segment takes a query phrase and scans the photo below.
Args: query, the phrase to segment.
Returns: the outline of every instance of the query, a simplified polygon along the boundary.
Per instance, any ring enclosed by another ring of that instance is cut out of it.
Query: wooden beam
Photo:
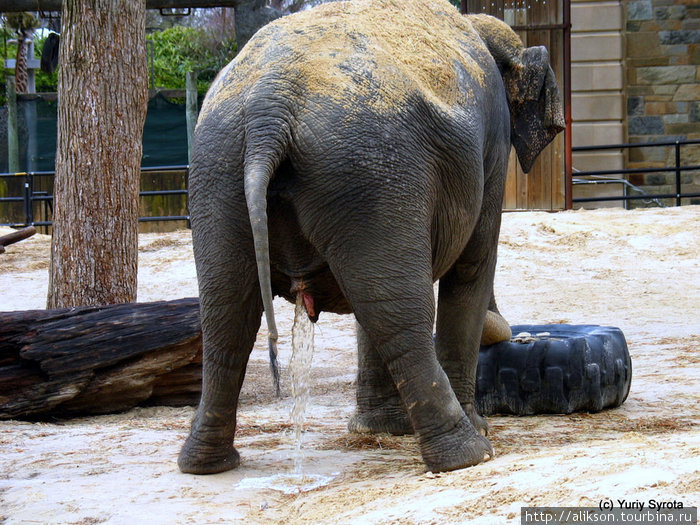
[[[146,0],[146,9],[176,8],[191,8],[236,7],[243,2],[242,0]],[[6,0],[1,3],[0,8],[0,12],[43,11],[61,11],[62,0]]]
[[[32,236],[37,232],[34,226],[30,226],[25,228],[6,235],[0,237],[0,254],[5,252],[5,247],[7,246],[28,238]]]

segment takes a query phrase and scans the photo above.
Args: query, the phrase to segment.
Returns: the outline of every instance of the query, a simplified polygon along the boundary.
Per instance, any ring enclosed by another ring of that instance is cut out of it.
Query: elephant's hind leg
[[[413,429],[403,402],[387,368],[370,341],[364,329],[357,322],[358,365],[357,388],[357,408],[348,425],[349,431],[359,433],[387,433],[395,435],[413,434]]]
[[[196,474],[213,474],[236,468],[240,462],[240,456],[233,444],[236,427],[236,413],[239,395],[244,378],[248,360],[260,322],[262,309],[244,305],[207,306],[202,303],[203,353],[203,380],[202,397],[193,421],[190,433],[179,455],[178,466],[182,472]],[[221,331],[226,331],[225,338],[236,342],[221,343]],[[213,318],[220,326],[213,328],[210,321],[204,321],[205,317]]]
[[[501,194],[496,187],[486,194],[481,216],[469,242],[458,260],[450,271],[440,279],[436,331],[436,349],[438,358],[463,409],[477,429],[486,436],[488,429],[487,423],[477,412],[475,406],[475,390],[479,348],[488,307],[497,312],[493,291],[493,282],[496,264],[496,256],[500,222]]]
[[[203,185],[198,177],[190,202],[193,218],[193,244],[199,284],[203,351],[203,371],[202,396],[188,437],[181,451],[178,462],[181,471],[196,474],[211,474],[235,468],[240,462],[239,455],[233,445],[238,400],[248,361],[261,321],[263,307],[259,289],[253,245],[243,191],[234,189],[243,185],[221,185],[217,192],[212,185]]]
[[[429,242],[424,239],[417,239],[415,232],[407,232],[405,236],[398,231],[367,234],[370,239],[381,239],[382,242],[356,242],[351,253],[343,252],[342,261],[331,255],[328,260],[368,339],[387,369],[405,407],[412,427],[418,436],[423,459],[429,470],[436,471],[449,471],[481,463],[491,452],[490,443],[479,434],[463,411],[435,354],[432,331],[434,316],[434,300]]]

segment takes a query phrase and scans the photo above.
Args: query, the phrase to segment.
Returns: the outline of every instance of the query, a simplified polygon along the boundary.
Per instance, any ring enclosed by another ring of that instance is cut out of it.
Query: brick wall
[[[700,139],[700,2],[696,0],[627,0],[626,17],[627,133],[629,142],[647,142],[683,139]],[[651,149],[633,149],[629,151],[628,168],[673,165],[675,152],[673,148],[655,148]],[[650,193],[673,193],[674,174],[630,174],[629,181]],[[700,172],[687,172],[682,176],[683,192],[700,192]],[[700,145],[682,147],[682,163],[686,165],[700,165]],[[693,199],[693,203],[700,203],[700,199]]]

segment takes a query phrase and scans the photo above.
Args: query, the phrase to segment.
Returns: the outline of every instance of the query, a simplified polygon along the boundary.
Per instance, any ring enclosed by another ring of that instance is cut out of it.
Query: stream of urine
[[[304,456],[302,448],[303,433],[306,416],[306,410],[310,395],[311,366],[314,344],[314,327],[306,311],[301,292],[297,297],[295,310],[294,323],[292,329],[292,355],[289,366],[291,374],[291,384],[294,403],[290,414],[295,433],[295,449],[293,454],[294,462],[294,474],[303,475],[303,464]]]

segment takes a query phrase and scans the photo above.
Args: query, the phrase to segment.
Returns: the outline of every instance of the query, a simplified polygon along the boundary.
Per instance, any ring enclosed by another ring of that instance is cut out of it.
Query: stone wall
[[[700,139],[700,2],[696,0],[628,0],[626,7],[627,132],[629,143],[685,139]],[[674,147],[634,149],[629,150],[628,164],[630,168],[671,166],[674,162]],[[629,181],[650,193],[673,193],[675,176],[671,173],[629,175]],[[681,147],[683,165],[700,165],[700,145]],[[700,171],[683,173],[683,192],[700,192]],[[632,201],[630,207],[643,205]],[[700,204],[700,197],[690,202]]]

